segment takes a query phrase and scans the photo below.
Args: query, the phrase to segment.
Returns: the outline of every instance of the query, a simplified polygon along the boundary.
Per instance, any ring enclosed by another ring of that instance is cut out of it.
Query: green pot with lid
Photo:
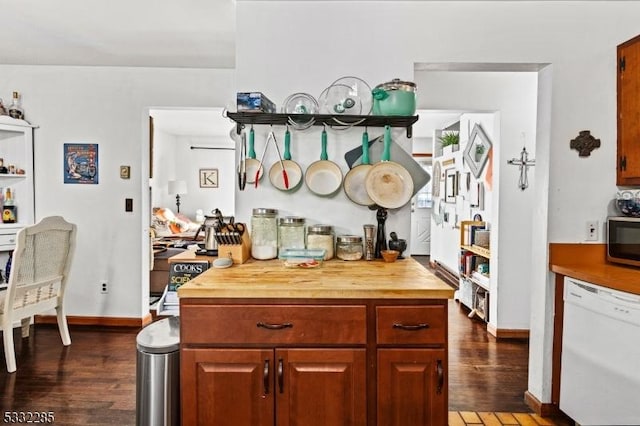
[[[372,90],[373,100],[373,115],[402,116],[411,116],[415,114],[416,110],[416,84],[412,82],[402,81],[399,79],[394,79],[391,81],[380,84]]]

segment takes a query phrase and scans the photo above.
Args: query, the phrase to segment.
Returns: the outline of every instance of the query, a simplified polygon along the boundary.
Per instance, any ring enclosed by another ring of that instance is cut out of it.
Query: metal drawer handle
[[[293,324],[288,322],[287,323],[275,324],[266,323],[262,322],[258,322],[257,325],[258,328],[263,328],[271,330],[279,330],[293,327]]]
[[[429,324],[424,323],[420,323],[411,325],[407,325],[399,323],[394,323],[392,328],[396,328],[404,330],[413,331],[430,328]]]
[[[266,359],[264,362],[263,378],[264,390],[265,395],[269,394],[269,378],[270,374],[269,369],[269,359]]]
[[[437,394],[441,394],[444,386],[444,369],[441,360],[437,360],[436,369],[438,378],[437,391],[436,389]]]
[[[278,380],[279,392],[282,394],[284,391],[284,373],[283,360],[281,357],[278,361],[278,365],[277,372]]]

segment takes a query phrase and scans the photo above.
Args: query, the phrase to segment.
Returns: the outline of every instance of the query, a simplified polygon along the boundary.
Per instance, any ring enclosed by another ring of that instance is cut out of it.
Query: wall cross
[[[535,165],[535,159],[528,160],[528,154],[525,147],[523,147],[519,159],[515,158],[507,161],[509,165],[515,165],[519,166],[520,174],[518,183],[518,187],[523,191],[528,187],[528,168]]]

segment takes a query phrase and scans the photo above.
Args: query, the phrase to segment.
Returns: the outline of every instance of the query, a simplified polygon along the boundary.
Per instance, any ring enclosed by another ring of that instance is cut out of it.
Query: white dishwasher
[[[560,409],[581,425],[640,425],[640,296],[613,290],[571,278],[565,276],[563,336],[561,366]]]

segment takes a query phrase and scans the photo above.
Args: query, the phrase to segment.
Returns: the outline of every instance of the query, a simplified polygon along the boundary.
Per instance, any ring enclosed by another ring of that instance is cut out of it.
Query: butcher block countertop
[[[452,299],[455,290],[411,258],[405,258],[392,263],[386,263],[380,260],[370,261],[351,261],[333,260],[325,261],[320,267],[309,269],[284,267],[281,260],[260,261],[251,259],[245,263],[224,269],[211,268],[180,287],[178,291],[179,298],[279,298],[366,299],[384,298],[399,299]]]
[[[640,295],[640,268],[611,263],[606,260],[606,244],[577,244],[551,243],[550,248],[550,270],[555,273],[617,290]]]

